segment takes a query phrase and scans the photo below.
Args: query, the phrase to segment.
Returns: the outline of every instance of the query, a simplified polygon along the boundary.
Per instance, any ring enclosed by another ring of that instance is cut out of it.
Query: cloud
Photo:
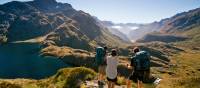
[[[136,26],[133,27],[130,27],[131,30],[135,30],[139,28]]]
[[[120,26],[111,26],[111,28],[119,29],[123,28]]]

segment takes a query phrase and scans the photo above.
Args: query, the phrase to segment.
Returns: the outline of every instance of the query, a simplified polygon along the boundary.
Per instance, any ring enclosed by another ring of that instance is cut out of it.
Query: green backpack
[[[97,65],[103,65],[105,61],[104,58],[105,60],[104,56],[105,58],[105,52],[103,47],[98,47],[97,46],[96,51],[95,61]]]
[[[136,70],[146,70],[150,69],[150,57],[149,53],[148,53],[145,51],[139,51],[141,52],[137,52],[133,58],[132,61],[133,59],[133,63]]]

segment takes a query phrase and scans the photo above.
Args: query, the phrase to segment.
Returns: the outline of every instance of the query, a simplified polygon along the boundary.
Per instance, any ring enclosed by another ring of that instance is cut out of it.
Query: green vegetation
[[[126,85],[126,78],[124,77],[118,77],[117,79],[117,83],[115,84],[122,85]]]
[[[66,3],[58,3],[54,0],[54,3],[47,3],[52,0],[45,1],[43,0],[33,0],[35,1],[20,2],[16,1],[1,5],[1,14],[2,19],[0,21],[1,28],[0,33],[0,45],[8,41],[14,43],[39,43],[43,46],[40,52],[41,56],[52,56],[58,58],[64,62],[73,66],[85,66],[81,67],[65,68],[60,70],[54,75],[48,78],[39,80],[29,79],[0,79],[0,88],[70,88],[83,87],[82,82],[86,80],[93,80],[96,76],[97,73],[93,70],[97,68],[94,62],[95,54],[88,51],[94,51],[94,48],[99,45],[103,46],[105,45],[109,47],[109,51],[112,48],[118,48],[121,54],[128,56],[129,52],[128,51],[130,44],[124,42],[118,37],[110,33],[101,23],[89,14],[84,12],[73,9],[71,5]],[[176,15],[171,18],[164,19],[160,22],[156,22],[144,25],[140,30],[145,30],[149,29],[148,32],[151,32],[159,30],[165,34],[162,35],[155,33],[146,37],[152,41],[164,41],[162,42],[155,42],[136,45],[143,50],[149,51],[152,56],[151,65],[158,68],[152,68],[151,73],[163,79],[157,87],[160,88],[187,88],[191,86],[194,88],[200,88],[200,40],[200,26],[199,7],[198,9]],[[125,76],[129,75],[132,70],[127,68],[127,64],[131,61],[126,57],[120,57],[120,64],[118,67],[118,72],[120,76],[118,79],[117,84],[125,86],[126,80]],[[30,59],[35,57],[27,55],[29,53],[37,53],[35,46],[30,45],[28,48],[33,48],[33,51],[20,55],[26,56]],[[146,34],[147,32],[140,31],[137,33],[130,33],[135,37]],[[152,84],[144,84],[145,88],[153,88],[156,86]],[[179,35],[183,35],[189,38],[175,36],[174,34]],[[18,48],[21,50],[26,51],[24,48]],[[136,83],[133,83],[133,87],[135,87]],[[6,48],[6,50],[10,50],[10,48]],[[63,7],[59,9],[56,7]],[[37,2],[37,5],[33,4]],[[182,40],[179,42],[176,40]],[[22,44],[20,44],[24,47],[26,47]],[[44,8],[43,4],[46,5]],[[171,33],[170,35],[166,33]],[[154,29],[156,30],[149,30]],[[167,42],[169,43],[162,43]]]
[[[158,85],[158,88],[174,88],[172,87],[181,88],[187,88],[192,86],[192,88],[199,88],[200,86],[199,84],[200,80],[200,61],[199,63],[200,56],[200,52],[189,50],[186,51],[188,52],[183,52],[179,54],[173,56],[172,59],[171,63],[176,64],[176,66],[172,66],[170,67],[171,68],[173,68],[168,70],[173,72],[173,74],[166,73],[162,73],[163,78],[164,78],[160,85]]]
[[[196,26],[198,27],[194,27],[190,29],[189,30],[184,32],[183,34],[191,38],[186,41],[180,42],[174,43],[179,46],[188,48],[192,49],[196,49],[200,47],[200,34],[199,36],[200,32],[200,26]]]
[[[39,80],[27,79],[10,79],[4,79],[0,80],[0,88],[73,88],[81,86],[81,83],[86,80],[91,80],[95,78],[96,76],[96,72],[90,69],[82,67],[77,67],[73,68],[65,68],[58,71],[56,75],[53,76],[48,78]],[[79,82],[80,84],[80,85],[78,84]]]
[[[23,88],[18,84],[13,84],[9,82],[3,81],[5,82],[1,82],[0,84],[0,88]]]
[[[76,67],[78,68],[73,69],[75,68],[71,68],[71,69],[69,68],[63,69],[59,71],[58,72],[53,78],[53,83],[55,83],[59,85],[60,84],[64,83],[64,86],[62,87],[66,88],[70,88],[75,86],[76,87],[80,86],[82,83],[81,84],[82,80],[90,80],[95,78],[96,74],[93,70],[86,68],[80,67]]]
[[[0,36],[0,45],[3,43],[7,42],[7,37],[5,36]]]

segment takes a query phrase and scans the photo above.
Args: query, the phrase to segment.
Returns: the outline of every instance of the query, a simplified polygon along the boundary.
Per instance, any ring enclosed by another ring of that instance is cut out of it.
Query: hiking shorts
[[[130,80],[137,81],[138,80],[144,82],[144,80],[145,80],[149,77],[146,77],[150,75],[148,75],[150,71],[151,70],[135,70],[129,78]]]
[[[142,81],[143,81],[144,77],[144,75],[145,71],[143,70],[138,70],[140,71],[135,71],[136,76],[135,74],[137,80]]]
[[[107,80],[113,82],[117,82],[117,77],[113,78],[115,79],[109,79],[111,78],[107,77]]]

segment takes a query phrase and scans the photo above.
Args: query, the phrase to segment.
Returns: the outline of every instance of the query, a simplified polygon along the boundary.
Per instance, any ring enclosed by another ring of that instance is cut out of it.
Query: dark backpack
[[[148,53],[145,51],[140,51],[139,53],[138,51],[132,59],[133,65],[136,70],[146,70],[150,69],[150,57],[149,53]]]
[[[104,61],[105,53],[103,47],[98,47],[96,48],[96,52],[95,61],[97,65],[99,65],[103,64],[105,60]]]

